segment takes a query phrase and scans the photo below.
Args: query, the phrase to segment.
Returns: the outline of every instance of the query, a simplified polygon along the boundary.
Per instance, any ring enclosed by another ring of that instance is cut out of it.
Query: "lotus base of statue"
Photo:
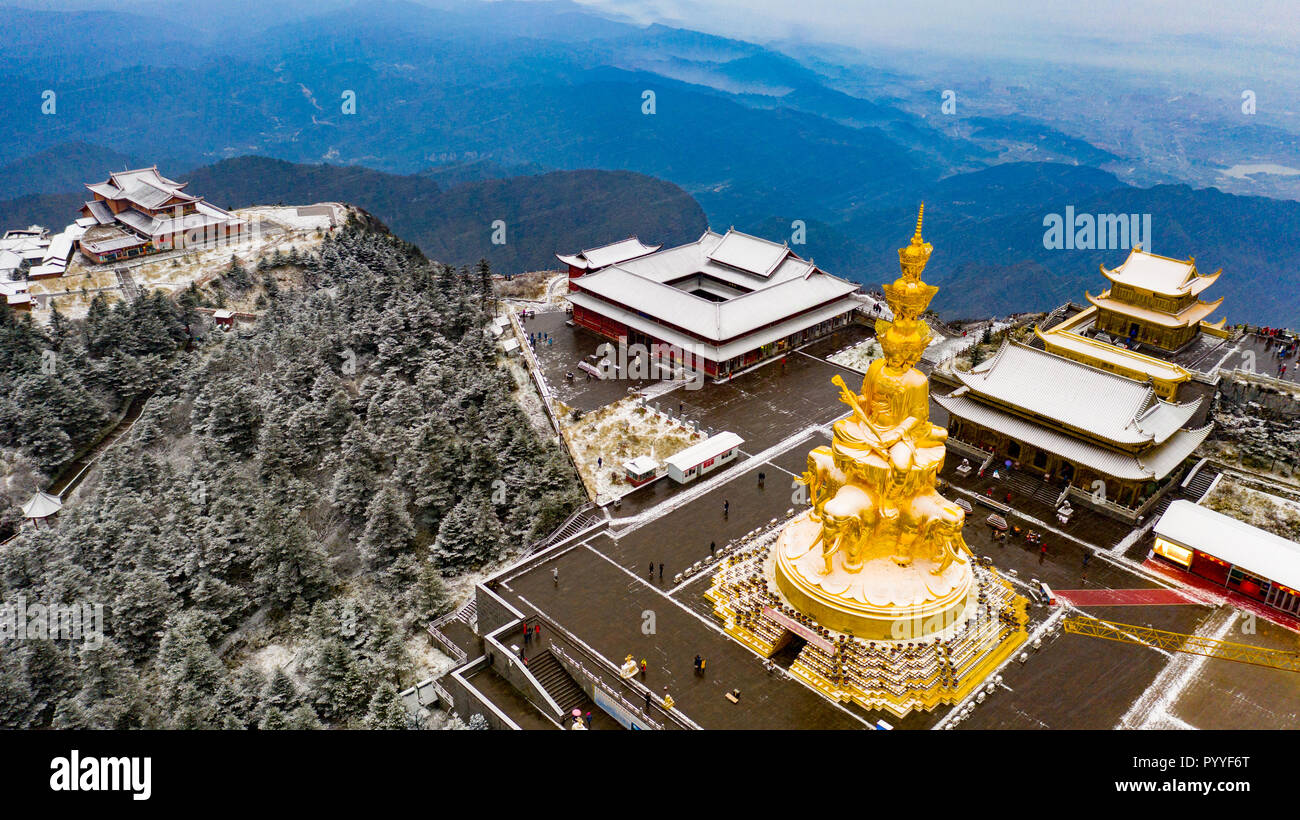
[[[793,607],[829,629],[862,638],[881,640],[914,639],[940,633],[964,619],[974,587],[970,561],[918,556],[902,567],[893,555],[865,556],[856,568],[845,565],[852,559],[842,550],[825,557],[820,545],[821,526],[810,509],[783,527],[772,553],[771,574],[777,588]]]

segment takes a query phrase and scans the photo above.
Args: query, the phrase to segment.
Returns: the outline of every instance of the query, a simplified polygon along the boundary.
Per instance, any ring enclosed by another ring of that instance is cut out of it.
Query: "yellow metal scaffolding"
[[[1084,616],[1068,616],[1061,622],[1066,632],[1133,644],[1144,645],[1171,651],[1182,652],[1269,668],[1300,672],[1300,652],[1272,649],[1138,626],[1111,622]]]

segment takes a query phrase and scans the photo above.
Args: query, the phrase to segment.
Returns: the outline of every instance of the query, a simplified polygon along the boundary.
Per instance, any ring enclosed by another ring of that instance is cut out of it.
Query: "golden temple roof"
[[[1221,274],[1221,269],[1210,275],[1201,275],[1197,272],[1194,258],[1181,260],[1150,253],[1134,247],[1126,261],[1112,270],[1101,265],[1101,272],[1113,283],[1126,285],[1160,295],[1174,297],[1199,294],[1215,282]]]

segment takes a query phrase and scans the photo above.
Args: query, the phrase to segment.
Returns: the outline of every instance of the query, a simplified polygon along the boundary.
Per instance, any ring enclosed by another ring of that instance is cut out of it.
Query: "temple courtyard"
[[[601,344],[599,337],[564,323],[564,313],[548,310],[525,322],[525,331],[550,333],[553,343],[536,346],[539,364],[565,404],[590,410],[628,397],[629,389],[649,389],[655,406],[711,432],[733,431],[745,440],[737,460],[687,485],[662,478],[588,514],[548,545],[489,580],[479,594],[478,625],[484,623],[484,593],[515,609],[542,637],[526,645],[507,631],[499,637],[503,645],[519,645],[523,658],[552,654],[582,661],[568,670],[583,688],[616,694],[625,709],[655,727],[724,729],[1015,728],[1090,729],[1158,727],[1300,729],[1300,674],[1068,633],[1059,626],[1065,615],[1080,615],[1270,648],[1295,650],[1300,643],[1297,626],[1229,593],[1183,578],[1152,557],[1150,524],[1132,526],[1082,507],[1064,524],[1024,476],[957,474],[964,452],[950,448],[940,479],[943,494],[972,504],[963,535],[977,560],[994,568],[1029,600],[1028,640],[961,703],[902,716],[832,701],[788,674],[794,651],[779,651],[770,664],[726,633],[704,594],[726,554],[783,523],[808,505],[794,479],[804,470],[808,449],[830,441],[830,424],[847,415],[829,381],[836,374],[855,386],[863,376],[826,358],[864,338],[865,329],[853,326],[719,385],[707,380],[699,391],[618,380],[563,379],[563,373]],[[478,663],[479,695],[521,728],[559,728],[554,719],[539,720],[535,702]],[[455,620],[440,633],[466,655],[467,669],[484,653],[483,643]],[[995,540],[986,517],[1001,513],[1010,527],[1041,532],[1046,550],[1020,539]],[[647,668],[627,681],[617,671],[629,655]],[[603,716],[592,728],[621,728]],[[706,660],[703,673],[693,666],[696,655]],[[984,505],[991,492],[1001,509]],[[599,713],[586,699],[578,708]],[[672,710],[660,703],[670,693]]]

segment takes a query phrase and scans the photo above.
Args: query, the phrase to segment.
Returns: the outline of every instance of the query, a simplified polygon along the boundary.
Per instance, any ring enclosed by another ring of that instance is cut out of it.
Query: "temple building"
[[[945,396],[935,395],[934,400],[948,412],[950,437],[992,454],[994,461],[1012,460],[1031,475],[1045,476],[1058,486],[1074,488],[1073,496],[1129,518],[1137,516],[1207,436],[1212,425],[1192,426],[1202,399],[1178,403],[1161,400],[1153,384],[1129,379],[1050,352],[1007,340],[993,357],[969,371],[951,373],[960,385]]]
[[[187,185],[161,176],[154,167],[112,173],[105,182],[86,185],[94,197],[83,204],[81,212],[88,228],[78,241],[80,252],[94,263],[104,263],[241,235],[249,223],[232,214],[184,191]]]
[[[1220,306],[1222,298],[1212,302],[1200,300],[1198,296],[1219,278],[1221,270],[1209,275],[1199,275],[1193,259],[1179,260],[1153,254],[1134,248],[1125,262],[1110,271],[1103,266],[1101,270],[1112,286],[1098,296],[1086,295],[1090,303],[1097,308],[1096,327],[1101,331],[1132,343],[1144,344],[1163,351],[1177,351],[1194,341],[1204,320]],[[1226,319],[1209,326],[1222,329]]]
[[[1097,297],[1087,293],[1088,306],[1068,303],[1056,309],[1036,328],[1034,346],[1105,371],[1152,385],[1160,398],[1172,401],[1190,401],[1211,396],[1218,379],[1214,371],[1231,334],[1223,319],[1213,323],[1204,320],[1221,305],[1222,299],[1209,303],[1198,298],[1222,273],[1205,276],[1198,274],[1193,259],[1179,260],[1148,253],[1134,247],[1125,262],[1112,270],[1102,270],[1112,286]],[[1203,404],[1201,418],[1208,412],[1208,401]]]
[[[730,230],[724,235],[708,230],[695,242],[663,250],[632,238],[576,254],[556,256],[570,268],[570,294],[575,323],[619,343],[646,345],[653,357],[684,362],[689,368],[723,379],[764,360],[775,357],[850,323],[858,305],[858,285],[823,272],[791,251],[788,246]]]
[[[557,258],[567,265],[570,279],[570,290],[576,290],[577,286],[572,280],[586,273],[641,257],[658,251],[663,245],[646,245],[635,236],[596,248],[584,250],[572,255],[556,254]]]

